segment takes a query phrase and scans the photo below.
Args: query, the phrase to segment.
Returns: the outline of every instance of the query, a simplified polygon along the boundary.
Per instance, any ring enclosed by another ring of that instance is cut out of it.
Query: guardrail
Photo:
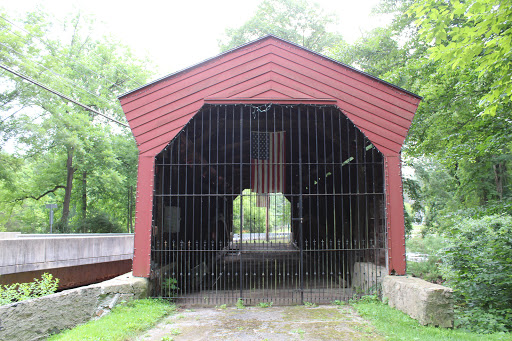
[[[71,267],[99,263],[129,260],[133,259],[133,252],[134,234],[74,234],[28,235],[7,233],[8,235],[0,233],[0,275],[67,267]]]

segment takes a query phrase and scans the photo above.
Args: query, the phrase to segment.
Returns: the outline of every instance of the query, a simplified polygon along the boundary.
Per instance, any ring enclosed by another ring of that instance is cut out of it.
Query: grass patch
[[[512,340],[512,334],[508,333],[484,334],[471,333],[458,329],[450,329],[422,326],[415,320],[403,313],[379,301],[362,300],[362,301],[351,302],[353,306],[363,318],[370,320],[377,330],[380,333],[388,340],[419,340],[423,341],[458,340],[470,341],[495,340]]]
[[[73,329],[64,331],[49,338],[49,341],[63,340],[70,341],[75,340],[79,341],[90,340],[112,341],[117,340],[126,340],[154,326],[157,322],[170,313],[175,310],[175,306],[167,301],[154,299],[143,299],[129,302],[115,307],[110,314],[98,320],[88,322]]]

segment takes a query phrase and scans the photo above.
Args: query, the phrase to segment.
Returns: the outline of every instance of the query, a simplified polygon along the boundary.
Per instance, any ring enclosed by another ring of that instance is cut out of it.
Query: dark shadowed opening
[[[316,105],[232,105],[205,105],[156,158],[152,235],[151,274],[153,296],[175,298],[186,303],[207,304],[234,303],[241,297],[247,304],[267,301],[283,304],[345,300],[356,294],[368,293],[376,289],[378,276],[385,271],[386,246],[383,156],[336,106]]]

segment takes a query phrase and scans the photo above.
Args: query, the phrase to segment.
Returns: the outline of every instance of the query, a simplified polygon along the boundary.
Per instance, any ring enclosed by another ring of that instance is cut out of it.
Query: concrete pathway
[[[192,340],[196,341],[203,340],[302,340],[384,340],[369,322],[363,319],[349,306],[322,305],[317,307],[296,306],[274,307],[247,307],[240,309],[233,307],[223,308],[202,308],[182,310],[167,318],[154,328],[148,331],[137,339],[138,341],[155,340],[169,341]]]

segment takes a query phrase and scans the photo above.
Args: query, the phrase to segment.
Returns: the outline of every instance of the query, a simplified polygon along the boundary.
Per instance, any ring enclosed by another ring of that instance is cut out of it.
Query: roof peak
[[[406,93],[419,99],[422,99],[422,97],[405,89],[374,76],[363,71],[357,69],[349,65],[334,59],[295,43],[284,39],[272,34],[266,34],[266,35],[226,51],[185,68],[159,78],[139,87],[122,94],[117,97],[120,99],[161,81],[178,75],[203,65],[239,50],[269,39],[273,39],[298,48],[318,56],[319,57],[330,61],[344,67],[373,79],[377,81],[397,89],[398,90]]]

